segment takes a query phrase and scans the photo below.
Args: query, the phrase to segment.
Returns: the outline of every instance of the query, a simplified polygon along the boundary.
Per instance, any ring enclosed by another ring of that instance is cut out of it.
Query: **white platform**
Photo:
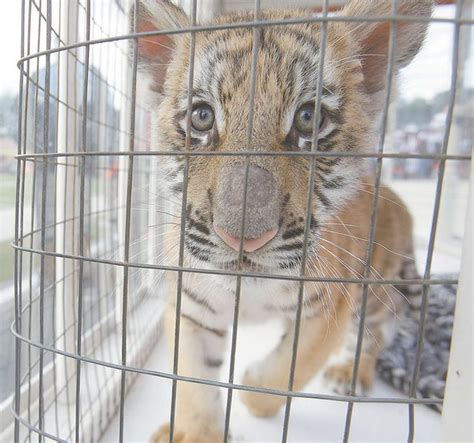
[[[139,376],[127,396],[125,413],[124,432],[126,442],[147,442],[150,435],[162,424],[169,421],[171,382],[151,376]],[[342,441],[347,403],[309,399],[297,399],[293,401],[290,425],[289,441],[306,442],[327,442]],[[355,404],[350,437],[350,441],[367,442],[405,442],[408,434],[408,407],[404,405],[382,404]],[[280,442],[284,413],[283,409],[276,417],[270,419],[255,418],[249,414],[236,393],[233,403],[231,421],[231,431],[234,442]],[[241,375],[248,363],[263,356],[278,341],[281,331],[280,325],[273,323],[256,327],[243,325],[239,330],[236,375],[237,384],[241,379]],[[436,442],[440,440],[441,416],[424,406],[416,406],[416,441]],[[151,369],[168,371],[166,354],[162,341],[157,345],[146,366]],[[378,380],[370,395],[375,397],[400,397],[400,393]],[[118,434],[118,418],[114,419],[101,442],[116,442]],[[320,381],[316,379],[307,386],[306,392],[330,393],[321,386]],[[228,373],[228,365],[222,371],[223,381]],[[223,389],[224,399],[227,393]]]

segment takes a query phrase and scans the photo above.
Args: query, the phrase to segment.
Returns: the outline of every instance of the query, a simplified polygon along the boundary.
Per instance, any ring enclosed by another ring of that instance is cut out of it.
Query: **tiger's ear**
[[[171,59],[176,46],[177,39],[179,39],[180,34],[161,34],[159,35],[147,36],[138,39],[138,71],[140,78],[146,86],[149,92],[154,96],[161,94],[166,75],[167,67]],[[134,14],[136,11],[136,32],[161,31],[171,31],[189,26],[190,22],[184,11],[167,0],[139,0],[137,3],[137,10],[131,12],[130,17],[133,24]]]
[[[379,92],[385,88],[391,25],[389,20],[384,21],[357,21],[345,23],[346,31],[356,42],[359,47],[359,53],[366,90],[371,94]],[[409,64],[422,46],[426,33],[428,21],[421,22],[396,20],[396,34],[394,54],[395,73],[401,68]],[[343,16],[363,19],[380,16],[388,16],[392,14],[392,0],[351,0],[342,11]],[[432,0],[397,0],[396,5],[396,14],[417,17],[430,17],[432,10]]]

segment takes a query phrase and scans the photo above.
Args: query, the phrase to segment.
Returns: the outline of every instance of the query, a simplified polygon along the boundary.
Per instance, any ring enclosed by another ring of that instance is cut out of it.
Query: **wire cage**
[[[239,281],[253,273],[186,268],[182,260],[185,224],[181,222],[180,254],[175,265],[160,265],[159,254],[166,254],[162,227],[173,222],[175,207],[186,209],[186,192],[182,202],[172,202],[159,190],[163,178],[158,175],[157,162],[168,153],[149,150],[150,120],[137,96],[137,41],[154,33],[130,31],[132,1],[54,0],[22,0],[22,52],[20,62],[20,102],[15,249],[15,318],[11,329],[16,341],[15,389],[11,407],[13,420],[3,423],[5,441],[98,441],[115,417],[119,417],[118,441],[123,441],[127,413],[127,391],[139,375],[168,379],[172,389],[169,415],[173,426],[176,385],[180,380],[219,387],[226,392],[225,439],[229,437],[233,391],[249,389],[287,397],[281,439],[287,441],[292,398],[345,402],[347,409],[342,439],[349,440],[354,403],[366,402],[408,405],[408,441],[414,441],[415,405],[441,402],[437,399],[417,398],[416,386],[422,349],[429,288],[434,285],[457,284],[457,278],[433,278],[431,271],[445,171],[451,161],[471,163],[471,153],[450,152],[449,145],[457,95],[461,33],[473,24],[472,18],[465,16],[469,1],[456,1],[455,18],[428,19],[433,22],[450,23],[454,28],[451,81],[442,145],[437,153],[423,154],[387,152],[383,135],[375,152],[361,155],[374,159],[375,185],[373,204],[376,208],[384,160],[418,158],[438,161],[436,188],[423,277],[408,282],[422,287],[423,303],[411,394],[401,398],[356,396],[354,381],[349,395],[333,395],[293,391],[292,387],[298,338],[295,332],[293,362],[288,391],[253,388],[236,383],[234,376],[238,330]],[[230,347],[229,371],[223,381],[180,376],[176,358],[179,344],[179,314],[176,318],[175,365],[171,373],[147,367],[146,362],[162,332],[164,270],[174,272],[181,277],[195,272],[234,275],[237,281],[236,301]],[[319,15],[309,12],[305,19],[259,20],[260,8],[271,6],[270,2],[194,1],[183,2],[197,23],[223,11],[254,8],[255,20],[238,25],[253,29],[255,42],[260,28],[294,23],[319,22],[323,28],[336,17],[328,11],[339,8],[344,1],[298,2],[298,6],[323,8]],[[370,265],[374,236],[371,228],[364,275],[354,280],[364,286],[366,298],[369,285],[381,283],[370,278]],[[357,375],[366,312],[362,306],[354,370]],[[229,25],[193,25],[182,33],[215,32]],[[390,91],[387,91],[381,133],[388,133]],[[247,160],[256,153],[249,151],[233,153]],[[319,155],[317,151],[304,154],[315,163]],[[394,23],[401,18],[395,15],[379,18]],[[278,279],[284,276],[262,274],[256,277]],[[294,278],[301,283],[310,278],[302,274]],[[387,284],[406,284],[407,280],[381,282]],[[301,326],[301,298],[296,325]],[[185,155],[218,155],[194,151]],[[295,6],[290,1],[278,6]],[[372,228],[376,220],[372,212]]]

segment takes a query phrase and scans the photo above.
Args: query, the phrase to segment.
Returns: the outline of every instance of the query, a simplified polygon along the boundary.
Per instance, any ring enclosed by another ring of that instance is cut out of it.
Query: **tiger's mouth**
[[[242,250],[248,253],[252,253],[262,248],[274,238],[278,234],[278,229],[276,228],[263,232],[263,234],[253,238],[241,238],[233,236],[226,231],[226,230],[214,223],[213,226],[215,233],[220,237],[222,241],[235,251],[239,252],[242,242]]]
[[[235,271],[241,270],[251,272],[292,272],[300,267],[305,240],[305,217],[299,215],[290,211],[284,213],[278,222],[277,228],[266,231],[260,237],[243,239],[242,244],[242,259],[239,265],[239,255],[241,243],[241,239],[226,232],[216,223],[213,211],[189,208],[187,219],[185,245],[190,255],[219,269]],[[319,224],[312,215],[307,247],[312,249],[317,242]]]

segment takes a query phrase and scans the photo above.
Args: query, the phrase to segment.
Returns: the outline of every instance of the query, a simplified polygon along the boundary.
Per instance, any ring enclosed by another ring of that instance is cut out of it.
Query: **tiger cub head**
[[[177,154],[158,158],[171,193],[180,200],[183,194],[184,174],[186,170],[186,250],[197,260],[222,267],[236,263],[242,241],[244,264],[265,269],[292,269],[301,262],[305,225],[310,227],[309,242],[316,246],[319,227],[352,197],[366,168],[363,157],[351,157],[346,154],[369,152],[377,145],[376,130],[379,123],[387,85],[390,40],[392,40],[393,79],[399,69],[409,64],[422,45],[432,5],[430,0],[398,0],[396,14],[413,16],[410,20],[400,21],[391,29],[390,21],[377,18],[392,14],[392,0],[351,0],[336,16],[347,20],[329,21],[324,31],[322,21],[302,22],[313,13],[302,10],[284,10],[261,12],[261,21],[293,20],[292,24],[259,27],[239,26],[241,22],[253,22],[253,13],[243,13],[219,17],[209,24],[215,30],[197,32],[193,42],[189,33],[181,32],[193,24],[182,10],[165,0],[140,0],[135,16],[138,32],[158,30],[164,32],[138,39],[138,67],[147,83],[152,120],[152,149]],[[316,157],[310,209],[310,220],[306,221],[311,158],[306,154],[314,150],[329,154]],[[262,156],[248,156],[234,154],[249,152],[267,153]],[[206,154],[188,156],[187,165],[183,151]],[[242,226],[244,200],[246,205],[244,232]],[[189,96],[191,101],[190,116],[187,111]],[[326,41],[325,50],[320,45],[324,36]],[[273,155],[288,151],[294,155]]]

